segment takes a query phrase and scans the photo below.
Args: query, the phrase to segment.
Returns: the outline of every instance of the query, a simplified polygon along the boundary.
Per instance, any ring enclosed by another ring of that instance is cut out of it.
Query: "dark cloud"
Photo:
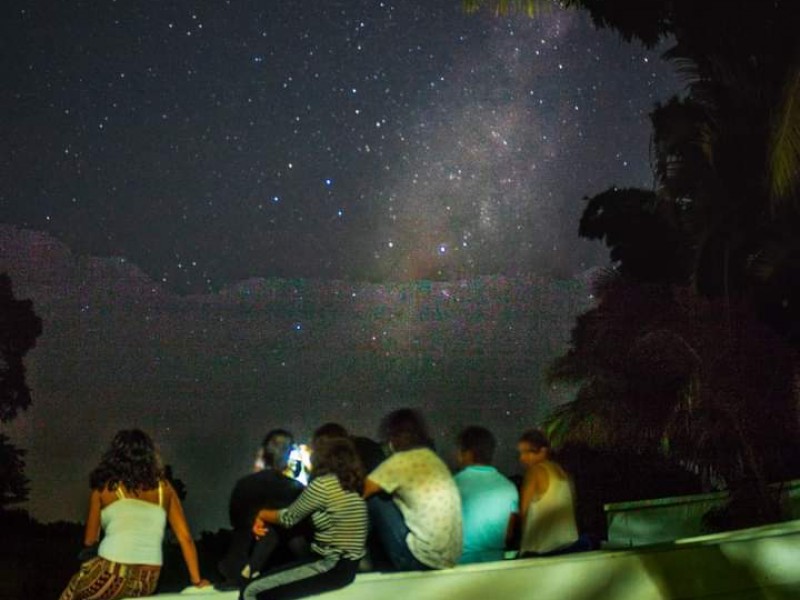
[[[381,415],[404,404],[423,407],[432,420],[438,441],[446,453],[458,428],[476,421],[507,432],[540,418],[569,391],[549,388],[542,379],[543,367],[564,349],[573,318],[589,304],[586,281],[493,276],[458,281],[369,284],[299,279],[251,279],[208,295],[180,296],[166,291],[135,266],[121,259],[78,256],[46,234],[0,226],[1,270],[10,273],[17,297],[32,299],[45,331],[26,361],[34,406],[11,426],[16,441],[28,451],[28,474],[32,481],[31,509],[44,519],[82,518],[85,507],[86,477],[116,429],[137,425],[151,432],[190,491],[189,504],[199,526],[212,529],[223,525],[228,491],[234,480],[249,468],[254,447],[269,427],[286,426],[305,438],[322,422],[335,419],[357,433],[373,436]],[[503,467],[513,468],[513,443],[507,440],[503,448]],[[55,487],[60,490],[60,502],[49,502]]]

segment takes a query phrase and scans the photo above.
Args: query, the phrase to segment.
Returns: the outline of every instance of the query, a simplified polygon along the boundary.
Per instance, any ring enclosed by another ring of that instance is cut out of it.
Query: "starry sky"
[[[568,276],[605,261],[603,248],[577,239],[577,223],[586,197],[616,184],[651,186],[648,114],[656,102],[682,90],[671,66],[659,58],[662,47],[650,51],[622,41],[611,31],[595,31],[584,13],[553,8],[534,18],[463,14],[458,0],[279,2],[269,0],[49,2],[41,0],[8,0],[2,5],[0,111],[0,222],[52,234],[82,254],[125,257],[169,289],[181,294],[209,292],[249,277],[299,277],[361,281],[454,280],[488,274]]]
[[[197,530],[224,527],[227,492],[249,467],[254,447],[270,426],[288,426],[303,440],[324,420],[340,420],[358,434],[373,435],[381,415],[399,406],[424,406],[445,455],[457,428],[480,421],[508,440],[570,396],[543,381],[548,362],[565,350],[573,320],[590,302],[586,275],[607,260],[603,246],[576,237],[585,198],[615,185],[652,187],[648,113],[683,87],[661,52],[622,42],[613,32],[594,30],[585,14],[555,7],[534,18],[463,14],[458,0],[279,2],[269,0],[52,2],[41,0],[5,0],[0,8],[0,271],[9,270],[17,298],[31,298],[45,330],[26,362],[34,401],[30,409],[6,428],[26,454],[33,515],[45,519],[83,519],[88,474],[114,431],[135,425],[150,431],[191,491],[186,507]],[[513,444],[504,445],[498,465],[514,469]],[[62,502],[49,502],[54,488],[62,490]]]

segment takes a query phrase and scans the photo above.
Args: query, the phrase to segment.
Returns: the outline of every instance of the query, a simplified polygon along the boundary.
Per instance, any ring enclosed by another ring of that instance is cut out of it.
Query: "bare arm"
[[[262,509],[257,513],[257,518],[266,523],[277,524],[279,523],[279,515],[278,510],[268,509]]]
[[[90,498],[89,510],[86,523],[84,538],[84,546],[91,546],[99,541],[101,525],[100,516],[101,507],[100,494],[99,490],[92,490]]]
[[[527,472],[525,476],[520,494],[520,519],[523,524],[531,503],[536,501],[546,493],[549,486],[549,477],[547,469],[539,464],[535,464]]]
[[[210,585],[210,582],[202,578],[200,574],[196,547],[190,532],[180,500],[171,485],[164,483],[166,489],[166,493],[168,505],[168,519],[171,527],[177,538],[181,548],[184,560],[188,569],[192,585],[203,587]]]
[[[265,524],[276,524],[280,523],[278,510],[268,509],[261,509],[257,514],[252,527],[252,532],[256,538],[260,538],[267,534],[268,529]]]
[[[257,538],[261,537],[267,533],[266,523],[272,523],[279,524],[285,527],[291,527],[316,511],[324,509],[330,501],[330,495],[331,477],[335,480],[335,476],[323,476],[310,482],[308,487],[286,508],[281,510],[263,509],[259,511],[254,522],[252,531]],[[336,488],[340,487],[337,481]]]
[[[519,514],[520,518],[520,523],[524,523],[531,503],[537,496],[536,481],[535,473],[536,467],[534,466],[529,468],[525,474],[520,491],[520,510]]]

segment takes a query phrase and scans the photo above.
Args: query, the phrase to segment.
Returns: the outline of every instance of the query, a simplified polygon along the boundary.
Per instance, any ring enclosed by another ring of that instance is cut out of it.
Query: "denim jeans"
[[[409,530],[400,511],[390,496],[383,494],[371,496],[367,503],[370,521],[370,525],[376,533],[383,549],[393,568],[398,571],[430,570],[430,567],[420,562],[411,552],[406,542]]]

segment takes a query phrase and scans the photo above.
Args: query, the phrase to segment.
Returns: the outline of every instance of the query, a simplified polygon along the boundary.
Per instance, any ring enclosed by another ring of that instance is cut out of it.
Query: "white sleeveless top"
[[[163,491],[161,482],[158,483],[159,500],[158,504],[139,499],[125,497],[121,484],[116,491],[119,499],[101,509],[101,525],[104,532],[104,536],[98,548],[98,555],[112,562],[128,564],[161,565],[163,561],[162,554],[162,545],[166,520],[166,513],[163,507]]]
[[[572,488],[570,481],[559,477],[553,465],[545,462],[540,464],[548,471],[549,480],[548,489],[542,497],[530,503],[523,526],[520,547],[520,553],[546,553],[565,548],[576,542],[579,538],[575,517],[574,500]]]

